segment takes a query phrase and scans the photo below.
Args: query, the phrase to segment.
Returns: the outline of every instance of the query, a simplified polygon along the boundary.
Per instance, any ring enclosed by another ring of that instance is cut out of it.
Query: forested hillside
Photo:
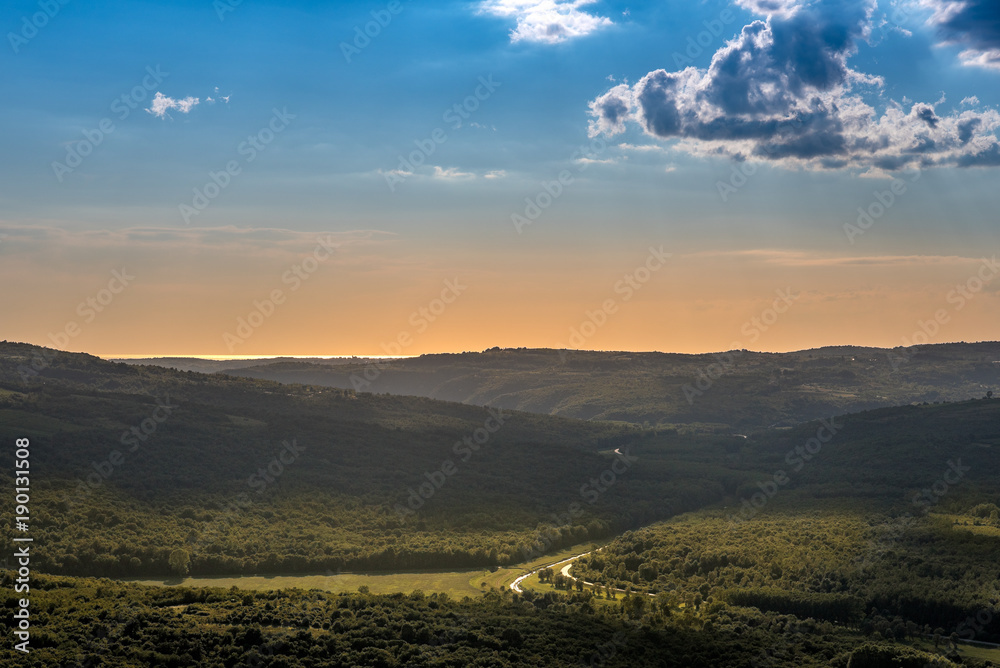
[[[745,504],[765,487],[781,491],[780,498],[858,498],[889,510],[947,471],[947,459],[959,456],[968,470],[956,495],[991,486],[998,471],[1000,400],[882,409],[826,422],[836,433],[816,440],[823,423],[737,435],[705,435],[496,410],[412,397],[401,397],[110,363],[85,355],[59,354],[26,346],[3,344],[0,359],[0,438],[30,437],[36,475],[34,528],[49,547],[41,556],[43,570],[68,574],[133,575],[188,571],[195,574],[487,566],[514,563],[531,554],[602,537],[723,501],[752,517]],[[786,483],[772,481],[784,469]]]
[[[777,668],[857,668],[953,668],[960,665],[938,654],[947,651],[963,665],[984,668],[998,664],[957,655],[944,640],[937,652],[929,641],[921,648],[866,636],[862,631],[819,620],[729,606],[721,601],[698,610],[674,607],[669,601],[635,596],[608,603],[587,592],[573,594],[490,592],[481,600],[454,601],[443,595],[418,593],[384,596],[291,590],[252,593],[220,589],[162,589],[97,580],[45,577],[38,580],[31,654],[18,657],[16,665],[28,668],[101,665],[117,668],[148,666],[226,668],[239,665],[296,668],[368,666],[379,667],[504,668],[514,666],[582,667],[743,668],[756,665]],[[10,602],[2,608],[6,624],[13,622]]]
[[[433,400],[107,362],[94,357],[0,343],[0,439],[31,438],[32,500],[33,575],[34,652],[23,665],[387,666],[634,665],[729,667],[754,666],[989,666],[990,650],[960,643],[965,640],[999,641],[1000,399],[986,399],[883,408],[770,429],[675,428],[580,420]],[[476,601],[422,594],[383,596],[293,591],[249,593],[235,589],[154,589],[102,580],[53,577],[47,574],[106,576],[486,567],[515,563],[567,545],[620,535],[577,561],[545,591],[488,590]]]
[[[349,364],[287,360],[249,364],[224,372],[245,377],[432,398],[586,419],[617,420],[641,424],[701,424],[741,430],[796,423],[829,415],[918,402],[952,401],[983,397],[989,391],[1000,393],[1000,343],[959,343],[893,349],[834,347],[787,353],[761,353],[739,350],[716,354],[692,355],[656,353],[569,351],[538,349],[493,349],[478,353],[426,355],[417,358]],[[166,359],[156,364],[180,364]]]
[[[656,435],[632,427],[488,409],[413,397],[396,397],[111,363],[86,355],[64,354],[13,344],[0,346],[0,438],[30,438],[35,476],[33,529],[47,545],[38,565],[49,572],[101,575],[163,574],[175,570],[203,573],[306,571],[370,568],[446,568],[519,562],[543,537],[546,549],[600,537],[721,499],[722,487],[700,456],[681,469],[664,456],[633,467],[633,455],[615,455],[614,448],[631,452]],[[614,467],[624,473],[621,484],[604,486],[599,478]],[[171,556],[178,549],[189,554],[190,564],[172,567]],[[540,537],[540,526],[556,527]],[[582,507],[570,516],[571,503]]]

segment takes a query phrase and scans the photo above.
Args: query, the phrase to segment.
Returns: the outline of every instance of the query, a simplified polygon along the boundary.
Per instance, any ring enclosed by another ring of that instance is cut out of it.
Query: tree
[[[171,552],[169,559],[169,565],[172,571],[181,576],[185,576],[189,573],[190,567],[190,556],[186,550],[178,548]]]

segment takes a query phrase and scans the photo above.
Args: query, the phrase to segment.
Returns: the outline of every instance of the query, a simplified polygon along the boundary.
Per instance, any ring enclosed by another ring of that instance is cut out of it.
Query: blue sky
[[[279,229],[290,235],[371,233],[387,247],[366,246],[366,261],[405,282],[432,285],[451,266],[483,271],[483,280],[520,286],[498,300],[511,304],[543,276],[591,275],[593,267],[615,273],[651,243],[666,243],[679,254],[787,251],[823,258],[954,256],[959,278],[964,264],[995,252],[997,166],[990,154],[1000,100],[999,10],[985,2],[970,2],[962,12],[949,0],[878,3],[853,0],[623,3],[509,0],[427,3],[192,2],[60,3],[6,2],[0,14],[5,38],[0,86],[4,157],[0,167],[0,223],[8,237],[0,253],[55,253],[67,263],[66,283],[47,278],[31,293],[34,305],[62,294],[83,276],[94,277],[130,254],[128,231],[143,229],[210,253],[198,230],[232,228],[243,235],[239,252],[230,244],[219,250],[244,271],[273,246],[247,231]],[[685,80],[730,96],[732,84],[711,73],[713,58],[753,22],[778,42],[735,78],[763,82],[756,138],[715,141],[747,123],[732,107],[710,107],[692,92],[663,94],[650,75],[662,69],[670,82]],[[895,107],[901,116],[880,134],[889,146],[875,150],[867,128],[841,133],[865,146],[837,155],[776,157],[760,147],[799,145],[800,136],[768,134],[774,118],[795,118],[821,93],[827,110],[807,123],[840,123],[850,105],[867,104],[878,116]],[[876,225],[849,244],[844,229],[878,192],[919,165],[921,177]],[[538,220],[518,234],[510,219],[565,169],[573,181]],[[240,170],[203,211],[185,218],[182,208],[232,160]],[[799,74],[820,61],[844,69],[817,89],[795,90],[787,72]],[[481,78],[500,83],[456,129],[444,113],[476,93]],[[446,137],[412,174],[392,171],[437,130]],[[621,331],[596,347],[671,347],[661,328],[633,343]],[[61,316],[39,314],[12,332],[37,343]],[[248,162],[243,141],[267,128],[278,110],[281,130]],[[906,143],[925,130],[937,148],[921,154],[925,164],[889,164],[914,155]],[[344,55],[374,13],[391,18],[365,46]],[[650,130],[649,119],[669,106],[690,118],[673,129]],[[772,68],[780,40],[823,40],[818,51],[805,46]],[[552,285],[543,292],[559,304],[588,304],[588,293]],[[101,140],[72,172],[59,167],[87,136]],[[202,267],[211,280],[238,292],[243,280],[238,267],[218,275]],[[84,343],[103,350],[120,347],[109,325]],[[188,345],[207,354],[219,346],[217,327]],[[595,110],[602,101],[621,102],[630,115],[620,120]],[[829,342],[815,333],[789,332],[787,346]],[[910,279],[921,274],[916,264],[891,289],[933,289]],[[727,193],[737,168],[752,164],[747,184]],[[521,336],[524,344],[556,344],[555,334]],[[35,32],[24,26],[46,9],[52,16]],[[121,97],[143,97],[123,119]],[[831,289],[827,278],[813,278],[818,296]],[[505,276],[506,266],[531,265],[516,277]],[[964,121],[972,144],[954,139]],[[146,350],[166,345],[148,331]],[[592,147],[584,162],[573,158],[580,145]],[[80,243],[119,234],[125,242]],[[462,339],[458,322],[443,342]],[[725,297],[708,292],[696,299],[711,303]],[[566,330],[566,320],[549,324],[549,332]],[[652,102],[639,102],[644,90],[658,93]],[[884,343],[900,338],[895,331],[875,338]],[[359,301],[390,298],[373,291]],[[164,73],[149,87],[148,71]],[[112,133],[98,131],[110,118]],[[519,343],[513,330],[503,342]]]

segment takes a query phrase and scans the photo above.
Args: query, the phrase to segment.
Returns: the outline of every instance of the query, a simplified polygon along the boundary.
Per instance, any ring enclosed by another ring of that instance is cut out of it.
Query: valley
[[[601,665],[633,665],[666,640],[695,665],[739,666],[766,655],[771,665],[935,665],[989,665],[997,658],[988,643],[1000,642],[996,552],[1000,544],[1000,401],[982,396],[837,413],[771,427],[700,422],[647,424],[622,420],[584,420],[495,407],[109,361],[0,343],[0,439],[31,434],[33,535],[41,612],[33,623],[46,640],[35,661],[65,660],[67,647],[126,665],[124,637],[146,618],[161,633],[180,633],[161,663],[240,657],[299,654],[317,641],[356,661],[408,665],[463,665],[432,651],[437,641],[457,657],[479,655],[484,643],[512,662],[567,641],[566,620],[584,635],[554,665],[576,665],[598,655]],[[94,599],[73,615],[59,601],[76,590]],[[355,632],[387,641],[376,646],[346,640]],[[458,628],[432,620],[467,618]]]

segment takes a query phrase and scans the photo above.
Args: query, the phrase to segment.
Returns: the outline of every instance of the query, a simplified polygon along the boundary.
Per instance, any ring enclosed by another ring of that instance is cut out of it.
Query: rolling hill
[[[903,349],[832,347],[789,353],[762,353],[742,351],[700,355],[572,351],[537,349],[492,349],[479,353],[425,355],[415,358],[338,365],[292,360],[268,361],[223,371],[228,374],[252,378],[429,398],[590,420],[611,420],[650,425],[703,424],[738,430],[796,423],[829,415],[918,402],[952,401],[983,397],[988,390],[1000,391],[1000,342],[932,345]],[[176,366],[171,360],[149,360],[144,362]]]

